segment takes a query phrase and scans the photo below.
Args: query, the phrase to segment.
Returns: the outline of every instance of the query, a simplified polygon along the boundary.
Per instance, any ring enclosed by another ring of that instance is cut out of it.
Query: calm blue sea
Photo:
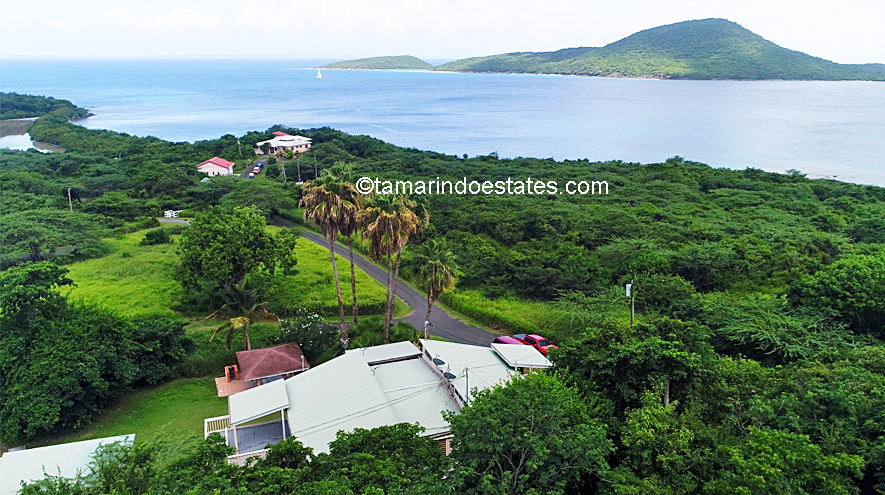
[[[329,61],[297,60],[0,60],[0,91],[51,95],[69,100],[96,113],[81,125],[179,141],[194,141],[267,128],[276,123],[303,128],[328,126],[351,133],[367,134],[398,145],[459,155],[498,154],[503,157],[553,157],[560,159],[619,160],[644,163],[661,161],[676,155],[717,167],[742,168],[753,167],[771,171],[801,170],[812,177],[831,177],[852,182],[885,185],[885,83],[849,82],[800,82],[670,81],[531,75],[463,74],[398,71],[325,71],[319,80],[313,67]],[[17,146],[8,138],[2,138],[0,146]]]

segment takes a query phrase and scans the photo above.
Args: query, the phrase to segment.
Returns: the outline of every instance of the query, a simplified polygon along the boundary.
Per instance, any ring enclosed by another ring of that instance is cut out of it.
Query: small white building
[[[46,474],[68,478],[74,478],[79,474],[90,475],[89,466],[98,447],[117,442],[130,443],[134,442],[135,434],[118,436],[56,445],[44,447],[7,452],[0,457],[0,495],[13,495],[19,492],[22,482],[29,483],[44,479]]]
[[[298,135],[290,135],[280,131],[274,132],[274,138],[266,141],[258,142],[255,149],[256,154],[264,154],[263,148],[267,148],[268,154],[275,154],[280,151],[289,150],[295,153],[303,153],[310,149],[312,141],[310,138]]]
[[[211,176],[224,175],[234,175],[234,163],[218,157],[214,157],[201,163],[197,166],[198,170]]]

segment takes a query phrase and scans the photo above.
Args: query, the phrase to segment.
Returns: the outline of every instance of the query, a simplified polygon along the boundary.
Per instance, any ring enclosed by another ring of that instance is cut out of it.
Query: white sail
[[[316,78],[319,79],[323,77],[321,73],[320,69],[317,69],[317,73]]]

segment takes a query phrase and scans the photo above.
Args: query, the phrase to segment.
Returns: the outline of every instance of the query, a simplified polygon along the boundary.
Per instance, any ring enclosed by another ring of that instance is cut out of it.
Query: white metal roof
[[[408,341],[399,342],[376,346],[354,349],[346,351],[348,353],[357,353],[361,354],[369,365],[411,358],[420,356],[422,351]]]
[[[20,490],[22,481],[29,482],[40,480],[45,477],[44,473],[55,476],[61,475],[66,478],[75,478],[78,472],[88,475],[90,462],[95,451],[100,445],[118,442],[134,442],[135,435],[131,434],[30,449],[4,453],[0,460],[0,495],[14,495]]]
[[[310,144],[313,139],[298,135],[294,136],[290,135],[278,136],[268,140],[256,143],[259,147],[265,144],[267,144],[272,147],[289,147]]]
[[[336,438],[336,432],[340,430],[350,431],[357,427],[369,429],[400,422],[377,382],[374,372],[370,369],[362,355],[358,353],[347,353],[284,381],[289,399],[288,419],[291,433],[303,443],[318,452],[328,452],[328,443]]]
[[[483,390],[497,384],[503,384],[509,381],[513,376],[520,376],[518,372],[509,365],[490,347],[421,339],[420,341],[429,359],[438,358],[446,363],[440,368],[456,376],[451,382],[455,387],[459,395],[469,403],[470,397],[475,389]]]
[[[411,359],[402,361],[386,363],[372,367],[377,382],[399,422],[416,423],[425,428],[425,436],[449,431],[449,426],[442,416],[443,411],[457,412],[457,407],[446,389],[444,384],[425,361],[421,359]]]
[[[285,409],[289,406],[289,401],[286,387],[283,380],[278,380],[228,396],[230,419],[232,425],[239,425]]]
[[[491,347],[503,360],[513,367],[538,368],[546,368],[553,365],[546,357],[533,347],[528,345],[521,345],[497,343],[492,343]]]

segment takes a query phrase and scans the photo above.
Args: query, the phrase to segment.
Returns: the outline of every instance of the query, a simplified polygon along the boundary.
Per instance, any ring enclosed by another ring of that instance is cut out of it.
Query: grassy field
[[[106,256],[69,265],[69,276],[77,285],[71,289],[64,288],[72,300],[80,300],[110,308],[122,315],[132,317],[156,314],[173,314],[183,294],[180,285],[174,278],[176,260],[175,244],[148,246],[138,245],[147,231],[140,231],[106,240],[113,251]],[[327,250],[305,239],[299,239],[297,244],[298,274],[291,276],[279,276],[275,285],[267,292],[267,299],[272,303],[270,308],[285,317],[303,307],[327,316],[337,315],[337,299],[331,265]],[[387,289],[358,268],[356,275],[358,299],[362,314],[381,314]],[[337,256],[343,298],[348,302],[351,296],[349,262],[343,257]],[[175,228],[170,225],[160,228]],[[405,312],[401,303],[400,312]]]
[[[66,267],[70,270],[69,275],[76,285],[69,293],[70,299],[84,301],[106,307],[124,316],[132,317],[156,314],[175,314],[173,308],[182,296],[181,286],[174,278],[176,259],[175,244],[148,246],[138,246],[147,231],[140,231],[106,240],[113,250],[109,255],[72,264]]]
[[[74,434],[52,440],[53,444],[135,433],[138,440],[143,441],[161,438],[164,442],[182,442],[201,439],[203,435],[203,419],[227,414],[227,399],[218,397],[213,378],[199,378],[179,379],[155,388],[142,390],[129,394],[107,413],[90,425]]]

